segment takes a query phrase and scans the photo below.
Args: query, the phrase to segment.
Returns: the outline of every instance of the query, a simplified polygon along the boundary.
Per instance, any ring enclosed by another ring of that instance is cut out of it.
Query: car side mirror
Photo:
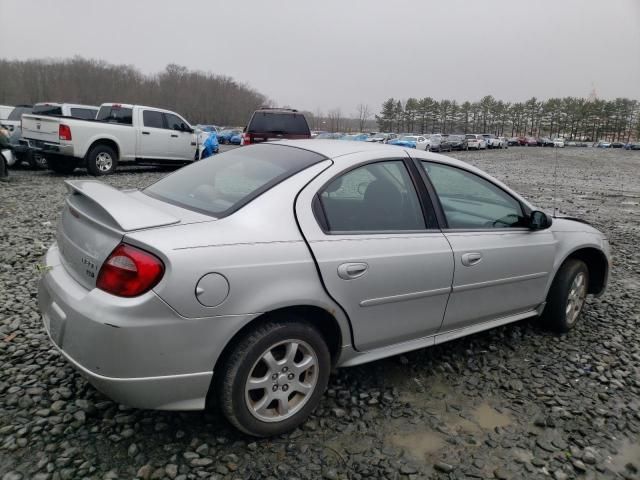
[[[552,224],[552,217],[544,212],[537,210],[531,212],[529,216],[529,228],[532,230],[541,230],[549,228]]]

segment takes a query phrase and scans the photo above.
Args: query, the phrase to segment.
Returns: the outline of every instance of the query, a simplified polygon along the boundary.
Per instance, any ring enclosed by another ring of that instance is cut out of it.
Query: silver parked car
[[[226,152],[176,171],[146,189],[121,191],[97,181],[67,181],[69,190],[55,242],[46,255],[46,269],[39,286],[39,304],[47,331],[55,346],[95,387],[119,402],[135,407],[174,410],[203,409],[213,399],[234,426],[256,437],[277,434],[299,426],[319,403],[333,366],[352,366],[436,344],[536,315],[548,326],[564,333],[574,326],[588,294],[601,295],[607,284],[610,246],[602,233],[581,221],[549,217],[500,182],[464,162],[427,152],[369,143],[304,140],[260,144]]]

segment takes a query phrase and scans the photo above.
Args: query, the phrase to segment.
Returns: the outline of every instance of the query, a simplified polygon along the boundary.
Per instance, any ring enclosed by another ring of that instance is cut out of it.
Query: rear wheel
[[[2,154],[0,154],[0,179],[8,176],[8,168],[7,163]]]
[[[567,332],[574,327],[582,311],[588,291],[589,274],[588,269],[583,261],[575,259],[568,259],[561,267],[553,281],[547,297],[547,303],[541,318],[544,324],[549,328],[558,332]]]
[[[321,334],[312,325],[302,322],[277,320],[268,322],[245,335],[235,346],[222,364],[217,379],[216,391],[221,408],[226,417],[235,427],[248,434],[260,437],[276,435],[292,430],[304,421],[318,405],[327,386],[331,365],[329,350]]]
[[[115,171],[118,161],[117,155],[113,148],[107,145],[97,145],[91,149],[87,157],[87,169],[91,175],[98,176],[106,175],[112,173]]]
[[[42,154],[38,153],[31,153],[28,159],[29,166],[34,169],[47,169],[48,167],[46,158]]]
[[[47,163],[48,169],[52,170],[56,173],[61,174],[69,174],[73,172],[78,165],[78,160],[73,157],[64,157],[60,156],[58,157],[50,157]]]

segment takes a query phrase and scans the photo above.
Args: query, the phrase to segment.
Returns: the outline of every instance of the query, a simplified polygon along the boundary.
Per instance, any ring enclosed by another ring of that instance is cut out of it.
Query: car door
[[[178,116],[170,113],[164,113],[166,124],[170,132],[169,139],[169,151],[170,159],[181,160],[194,160],[196,149],[194,135],[185,120]],[[186,128],[189,130],[184,130]]]
[[[362,351],[432,335],[440,328],[451,286],[453,269],[452,252],[446,239],[438,228],[432,206],[419,199],[415,187],[424,189],[415,166],[407,169],[408,158],[371,161],[371,155],[362,153],[340,158],[340,168],[330,168],[308,185],[300,195],[296,205],[296,211],[301,228],[316,261],[326,290],[345,310],[352,322],[354,347]]]
[[[455,263],[452,293],[447,306],[442,332],[463,328],[472,324],[532,311],[545,301],[546,286],[553,269],[553,262],[557,243],[551,230],[532,230],[527,227],[527,214],[521,202],[497,184],[471,171],[455,166],[429,161],[420,161],[423,171],[427,175],[447,224],[443,231],[453,250]]]
[[[165,127],[163,116],[162,112],[155,110],[148,110],[146,109],[142,111],[142,126],[139,131],[140,138],[139,145],[140,147],[137,153],[137,157],[151,159],[164,159],[168,158],[169,152],[169,138],[170,132]]]

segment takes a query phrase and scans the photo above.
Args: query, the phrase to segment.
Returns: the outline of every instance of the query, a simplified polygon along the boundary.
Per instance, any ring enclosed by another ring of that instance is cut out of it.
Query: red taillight
[[[126,297],[134,297],[146,292],[155,286],[160,280],[164,273],[164,265],[160,259],[145,251],[124,243],[118,245],[103,264],[98,275],[96,286],[100,289],[117,296]]]
[[[72,140],[72,136],[70,127],[69,126],[64,124],[60,124],[59,127],[59,139],[68,141]]]
[[[245,145],[251,144],[251,138],[250,134],[246,133],[243,133],[242,138],[242,144]]]

